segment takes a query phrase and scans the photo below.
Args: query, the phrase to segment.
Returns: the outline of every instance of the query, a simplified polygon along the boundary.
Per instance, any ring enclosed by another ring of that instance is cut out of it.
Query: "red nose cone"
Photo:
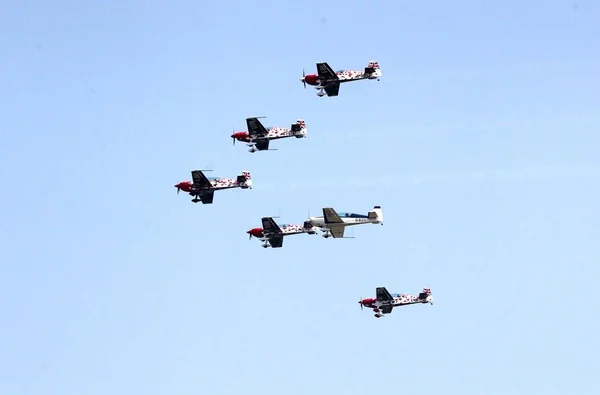
[[[316,85],[319,83],[317,82],[318,76],[315,74],[309,74],[304,77],[304,81],[308,84],[311,85]]]
[[[366,298],[359,302],[360,303],[364,305],[370,305],[374,303],[375,303],[376,300],[372,298]]]
[[[263,237],[263,232],[262,228],[254,228],[249,230],[248,229],[247,233],[255,237],[259,237],[257,238]]]
[[[191,189],[191,183],[186,181],[182,182],[181,182],[173,186],[176,187],[174,188],[181,189],[182,191],[189,192]]]
[[[247,133],[245,132],[236,132],[231,135],[231,139],[232,138],[239,140],[242,140],[246,138],[247,137]]]

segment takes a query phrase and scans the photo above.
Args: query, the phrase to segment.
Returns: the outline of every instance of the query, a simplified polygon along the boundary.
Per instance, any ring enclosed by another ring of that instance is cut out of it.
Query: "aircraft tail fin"
[[[244,189],[251,188],[252,188],[252,179],[251,175],[249,171],[242,171],[240,175],[237,176],[237,180],[236,180],[240,187]]]
[[[368,78],[373,79],[381,77],[382,74],[381,71],[378,61],[371,60],[373,61],[369,61],[368,65],[365,68],[365,72],[368,76]]]
[[[293,133],[296,138],[301,138],[306,137],[307,133],[307,130],[304,119],[297,119],[296,123],[291,125],[291,129]]]
[[[430,288],[423,288],[423,289],[419,295],[418,297],[420,301],[421,301],[424,303],[432,303],[433,301],[433,297]]]
[[[378,221],[375,223],[382,223],[383,225],[383,215],[382,211],[381,206],[374,206],[374,210],[368,213],[368,218],[371,219],[375,219]]]

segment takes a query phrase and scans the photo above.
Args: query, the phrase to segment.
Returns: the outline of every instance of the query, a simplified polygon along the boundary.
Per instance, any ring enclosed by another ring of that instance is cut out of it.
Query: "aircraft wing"
[[[262,220],[261,218],[262,222],[263,232],[267,235],[278,235],[282,234],[282,230],[280,228],[273,219],[274,218],[268,217],[263,217]]]
[[[269,148],[269,140],[267,139],[261,139],[256,141],[255,146],[257,150],[268,150]]]
[[[336,211],[332,208],[324,208],[322,209],[324,218],[326,224],[335,223],[343,223],[343,221],[339,216]]]
[[[340,79],[338,77],[330,66],[325,62],[321,63],[316,64],[318,75],[319,78],[323,80],[336,80]]]
[[[194,186],[197,188],[210,188],[213,186],[210,182],[206,177],[201,170],[193,170],[191,173]]]
[[[389,302],[393,300],[393,298],[386,288],[384,287],[377,287],[376,290],[376,297],[377,301],[384,302]]]
[[[209,191],[211,192],[201,194],[199,197],[202,203],[205,204],[211,204],[213,203],[214,195],[214,191]]]
[[[266,129],[258,119],[258,118],[254,117],[252,118],[247,118],[246,120],[248,131],[249,136],[252,138],[260,137],[265,136],[268,132]]]
[[[279,236],[276,236],[269,238],[269,244],[270,244],[272,248],[281,248],[283,243],[283,236],[281,235],[277,235]]]
[[[332,226],[329,226],[329,228],[331,235],[335,238],[343,238],[344,236],[345,227],[344,225],[340,225],[334,226],[336,225]]]
[[[383,306],[385,307],[381,307],[380,309],[383,314],[390,314],[392,312],[393,306]]]
[[[338,83],[337,83],[324,87],[325,93],[326,91],[327,96],[331,97],[334,96],[338,96],[339,92],[340,84]]]

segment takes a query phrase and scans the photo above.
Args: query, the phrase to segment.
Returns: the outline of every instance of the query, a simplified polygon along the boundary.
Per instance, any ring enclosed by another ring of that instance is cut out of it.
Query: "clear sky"
[[[310,394],[591,394],[598,389],[600,311],[596,286],[600,273],[600,93],[600,4],[596,1],[338,1],[267,2],[111,1],[22,1],[3,4],[0,14],[1,162],[0,395]],[[305,235],[287,237],[281,249],[264,249],[244,232],[260,224],[260,216],[280,214],[280,222],[300,223],[326,206],[364,214],[375,205],[383,206],[385,226],[356,226],[349,234],[357,238],[337,240]],[[246,116],[266,116],[265,125],[287,126],[298,118],[305,118],[309,138],[274,142],[275,151],[250,154],[242,143],[232,147],[231,130],[244,130]],[[299,81],[303,70],[314,73],[316,61],[326,61],[335,69],[362,69],[370,59],[380,61],[382,80],[343,84],[337,98],[321,98]],[[190,178],[191,169],[213,168],[212,176],[234,176],[244,169],[252,172],[254,189],[216,192],[213,206],[191,203],[188,194],[177,195],[173,184]],[[404,307],[381,319],[358,307],[358,298],[374,296],[376,286],[386,286],[390,292],[417,293],[425,286],[432,287],[435,304]]]

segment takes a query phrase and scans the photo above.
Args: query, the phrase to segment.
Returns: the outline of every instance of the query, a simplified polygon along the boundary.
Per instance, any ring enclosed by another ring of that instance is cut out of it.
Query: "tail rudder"
[[[378,61],[374,60],[370,60],[367,66],[368,69],[376,70],[380,70],[380,67]]]
[[[382,75],[380,67],[378,61],[371,60],[365,68],[365,74],[368,74],[369,78],[372,79],[378,78]]]
[[[375,219],[378,221],[374,223],[379,223],[383,224],[383,215],[382,211],[381,206],[374,206],[374,210],[368,213],[368,217],[371,219]]]
[[[248,188],[252,188],[252,178],[250,172],[245,170],[241,172],[241,174],[237,176],[237,182],[240,186],[240,187],[245,189]]]
[[[296,123],[292,125],[291,129],[295,137],[299,138],[306,137],[307,133],[307,130],[304,119],[297,119]]]
[[[419,295],[419,300],[423,302],[421,303],[431,303],[432,305],[433,299],[432,293],[430,289],[431,288],[423,288],[423,289]]]

